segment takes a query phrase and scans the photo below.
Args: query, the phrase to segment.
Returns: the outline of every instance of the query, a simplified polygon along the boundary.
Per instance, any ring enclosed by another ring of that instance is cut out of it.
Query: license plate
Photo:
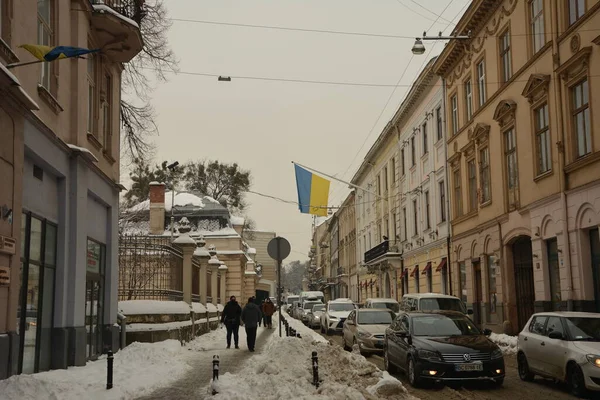
[[[483,369],[483,364],[479,363],[472,363],[468,364],[455,364],[455,370],[458,371],[482,371]]]

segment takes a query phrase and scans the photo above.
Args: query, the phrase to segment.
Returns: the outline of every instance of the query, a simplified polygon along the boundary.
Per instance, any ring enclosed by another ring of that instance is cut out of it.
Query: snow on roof
[[[194,256],[207,257],[211,256],[206,248],[207,247],[198,247],[194,252]]]
[[[109,13],[125,22],[126,22],[138,28],[139,30],[139,26],[136,22],[129,18],[121,14],[109,7],[103,4],[93,4],[93,7],[95,11],[102,13],[104,12]]]
[[[203,314],[207,312],[207,311],[206,307],[202,304],[197,302],[192,302],[191,307],[194,312],[197,313]]]
[[[258,251],[254,248],[250,247],[250,249],[249,247],[247,251],[248,253],[249,254],[256,254],[257,252]]]
[[[188,245],[190,244],[195,246],[196,245],[196,241],[189,236],[187,233],[180,236],[176,239],[174,241],[175,244]]]
[[[82,153],[85,157],[89,159],[90,161],[97,162],[99,161],[94,155],[91,151],[86,148],[78,146],[71,144],[67,144],[68,147],[73,151]]]
[[[207,303],[206,305],[206,309],[207,309],[209,313],[217,312],[218,311],[217,307],[213,304],[211,303]]]
[[[217,307],[218,311],[220,311],[220,312],[224,310],[224,306],[222,304],[218,304]]]
[[[233,214],[230,218],[231,224],[234,225],[244,225],[245,221],[245,218],[240,216],[233,216]]]
[[[179,192],[175,191],[175,207],[193,206],[203,208],[209,203],[220,204],[220,203],[211,197],[207,196],[201,197],[189,192]],[[133,212],[145,211],[150,209],[150,200],[147,199],[130,208],[128,211]],[[172,191],[167,191],[165,194],[165,212],[170,212],[172,204]]]
[[[127,300],[125,301],[119,301],[118,306],[120,312],[126,315],[155,314],[190,314],[190,305],[183,301],[169,301],[147,300]]]

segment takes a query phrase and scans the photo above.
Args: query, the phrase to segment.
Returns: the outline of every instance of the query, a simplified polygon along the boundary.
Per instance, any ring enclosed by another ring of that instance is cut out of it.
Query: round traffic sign
[[[276,237],[271,239],[267,246],[267,250],[270,257],[276,260],[280,261],[288,257],[291,251],[291,246],[289,242],[285,238],[281,237]]]

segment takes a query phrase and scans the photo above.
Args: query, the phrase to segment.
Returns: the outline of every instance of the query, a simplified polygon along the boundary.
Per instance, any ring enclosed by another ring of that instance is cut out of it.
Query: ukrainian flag
[[[298,195],[299,210],[303,213],[307,213],[319,216],[327,216],[328,208],[327,210],[330,181],[312,173],[305,169],[295,164],[295,171]]]
[[[67,46],[58,46],[54,47],[39,45],[24,44],[18,47],[24,48],[40,61],[53,61],[59,59],[78,57],[88,54],[97,52],[101,49],[89,49]]]

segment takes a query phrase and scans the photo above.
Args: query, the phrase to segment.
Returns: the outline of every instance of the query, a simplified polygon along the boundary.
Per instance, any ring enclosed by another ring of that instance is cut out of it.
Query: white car
[[[585,396],[588,391],[600,392],[600,314],[596,313],[572,312],[546,312],[534,314],[518,336],[518,350],[517,357],[519,377],[525,381],[531,381],[537,375],[562,381],[568,384],[573,394],[579,397]]]
[[[326,311],[320,316],[321,324],[321,333],[325,333],[330,334],[334,331],[342,332],[343,328],[343,324],[350,312],[356,309],[355,304],[349,299],[335,299],[337,300],[332,300],[327,303]]]

